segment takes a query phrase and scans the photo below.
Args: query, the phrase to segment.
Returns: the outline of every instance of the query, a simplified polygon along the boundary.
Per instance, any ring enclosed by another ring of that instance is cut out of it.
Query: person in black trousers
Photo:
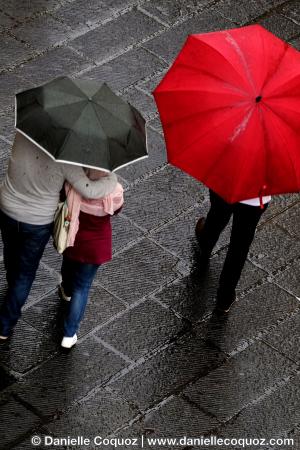
[[[251,199],[244,202],[229,204],[214,192],[210,189],[210,198],[211,206],[206,219],[201,216],[196,225],[196,234],[200,246],[201,254],[201,259],[200,264],[203,268],[208,266],[211,253],[221,233],[230,220],[231,215],[233,215],[233,221],[230,242],[223,268],[221,273],[217,295],[217,303],[216,305],[218,312],[227,313],[234,302],[236,298],[235,290],[241,275],[255,232],[258,223],[263,213],[268,208],[268,203],[271,197],[262,197],[263,207],[260,206],[260,199]]]

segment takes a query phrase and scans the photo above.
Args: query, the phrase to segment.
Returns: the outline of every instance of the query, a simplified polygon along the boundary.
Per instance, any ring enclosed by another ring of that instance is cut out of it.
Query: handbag
[[[59,203],[56,211],[54,217],[53,236],[53,240],[54,246],[59,254],[63,253],[67,246],[68,233],[70,225],[70,220],[67,203],[66,201]]]

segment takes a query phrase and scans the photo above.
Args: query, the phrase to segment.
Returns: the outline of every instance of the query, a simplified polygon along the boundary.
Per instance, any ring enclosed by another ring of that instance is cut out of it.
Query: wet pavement
[[[252,449],[300,448],[300,220],[300,196],[295,194],[274,198],[258,229],[238,289],[238,301],[226,319],[213,314],[218,279],[228,244],[229,228],[224,232],[216,248],[207,274],[202,274],[197,265],[198,251],[193,229],[197,218],[206,213],[209,205],[207,188],[167,164],[161,126],[151,92],[162,77],[189,33],[199,33],[254,23],[261,24],[300,49],[300,5],[298,1],[269,0],[19,0],[2,0],[0,4],[0,176],[4,175],[14,133],[14,93],[61,75],[104,80],[141,111],[148,121],[149,159],[119,171],[125,190],[125,206],[121,214],[113,219],[114,259],[100,271],[94,284],[77,346],[67,355],[59,350],[61,319],[64,307],[56,294],[61,259],[48,244],[31,293],[11,342],[0,344],[0,449],[32,449],[31,436],[76,437],[91,438],[91,445],[58,443],[55,448],[113,448],[113,445],[100,447],[92,442],[95,436],[127,439],[118,448],[151,448],[141,437],[195,437],[214,435],[227,438],[294,438],[294,446],[264,445],[248,446]],[[179,446],[157,444],[156,448],[212,448],[186,442]],[[6,291],[1,250],[1,299]],[[37,448],[54,448],[44,443]],[[128,441],[138,437],[138,445]],[[230,450],[242,447],[231,444]]]

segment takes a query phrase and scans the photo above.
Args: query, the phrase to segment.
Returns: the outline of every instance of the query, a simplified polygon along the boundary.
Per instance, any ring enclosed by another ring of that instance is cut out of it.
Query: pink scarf
[[[79,228],[79,217],[80,211],[96,216],[100,216],[111,215],[122,206],[124,202],[122,185],[118,182],[114,191],[106,197],[90,200],[84,198],[79,194],[75,190],[68,182],[65,182],[65,190],[67,198],[67,203],[70,220],[70,224],[67,242],[67,247],[74,245],[76,235]]]

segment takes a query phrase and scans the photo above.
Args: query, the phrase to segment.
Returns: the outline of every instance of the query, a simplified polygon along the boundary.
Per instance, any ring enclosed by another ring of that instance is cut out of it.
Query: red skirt
[[[101,217],[95,216],[81,212],[80,211],[79,220],[79,229],[76,235],[74,246],[66,248],[63,255],[70,259],[84,263],[95,264],[102,264],[112,259],[112,232],[110,219],[109,215]]]

